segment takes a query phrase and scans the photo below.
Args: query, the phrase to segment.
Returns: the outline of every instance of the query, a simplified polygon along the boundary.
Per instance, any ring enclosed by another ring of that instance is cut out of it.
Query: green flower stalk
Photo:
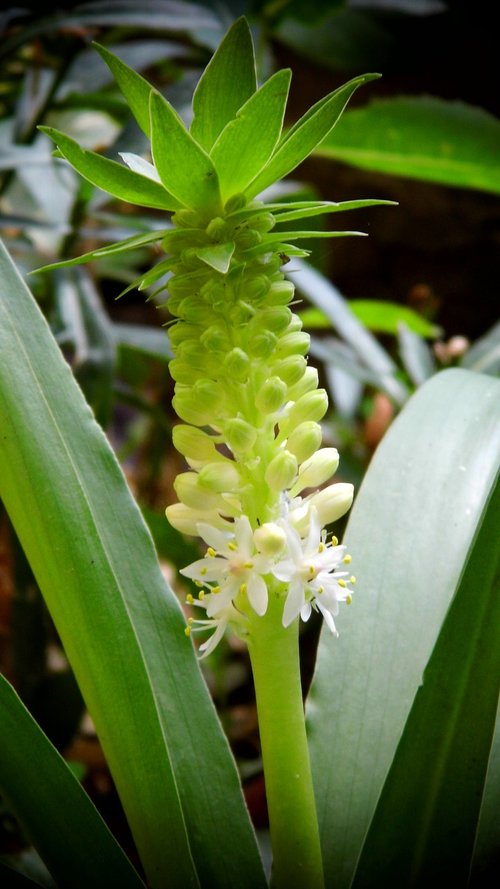
[[[353,499],[352,485],[330,482],[340,460],[335,448],[321,446],[321,421],[328,408],[327,392],[318,386],[318,372],[308,364],[309,338],[293,310],[294,288],[282,270],[291,257],[308,255],[297,244],[301,239],[352,235],[358,232],[310,231],[297,227],[298,220],[384,201],[323,202],[265,202],[263,192],[301,163],[334,126],[354,90],[377,75],[358,76],[314,105],[296,124],[282,131],[291,73],[279,70],[258,89],[253,46],[247,23],[242,18],[231,27],[198,83],[193,99],[193,118],[189,129],[164,97],[104,47],[97,48],[111,69],[138,122],[151,141],[151,158],[123,153],[123,164],[82,149],[66,135],[45,127],[63,155],[84,177],[122,199],[172,213],[164,228],[56,265],[81,262],[158,241],[166,257],[134,283],[141,290],[167,278],[169,334],[174,356],[169,368],[175,383],[174,407],[181,422],[174,428],[173,441],[189,467],[174,481],[178,502],[166,508],[168,519],[179,531],[200,537],[207,546],[205,555],[180,572],[195,583],[198,593],[187,597],[198,617],[190,616],[185,633],[210,631],[199,649],[201,656],[209,655],[229,627],[248,643],[255,682],[273,849],[273,881],[277,888],[297,882],[311,889],[323,886],[321,856],[304,723],[298,652],[298,621],[319,610],[333,633],[340,602],[349,602],[354,579],[349,570],[350,557],[325,528],[347,512]]]

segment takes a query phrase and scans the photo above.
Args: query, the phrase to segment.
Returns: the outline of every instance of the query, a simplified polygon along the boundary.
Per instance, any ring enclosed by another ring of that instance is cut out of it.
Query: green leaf
[[[254,93],[237,113],[235,118],[228,123],[217,139],[210,154],[219,176],[223,201],[227,200],[231,195],[243,191],[268,162],[281,135],[283,121],[291,78],[291,71],[284,69],[274,74],[258,91]]]
[[[152,87],[143,77],[132,69],[117,56],[104,47],[94,41],[93,45],[106,63],[111,71],[137,122],[144,133],[150,139],[149,98]]]
[[[152,91],[150,101],[152,153],[156,168],[165,187],[171,191],[182,204],[210,216],[221,212],[221,205],[217,172],[211,159],[195,141],[186,129],[182,120],[170,104],[157,91]]]
[[[113,334],[117,347],[125,351],[130,350],[140,352],[149,358],[153,358],[168,363],[173,356],[168,338],[165,332],[155,327],[149,327],[145,325],[120,323],[115,323],[112,328]]]
[[[123,240],[104,247],[97,248],[74,258],[63,260],[43,266],[33,270],[32,274],[79,265],[98,259],[113,255],[118,255],[153,243],[162,239],[169,230],[165,229],[132,236]]]
[[[349,306],[358,319],[370,329],[376,332],[385,333],[396,335],[400,324],[404,323],[408,329],[422,337],[435,338],[440,335],[441,329],[433,324],[420,314],[406,306],[382,300],[349,300]]]
[[[250,199],[295,169],[317,146],[336,124],[350,98],[357,88],[370,81],[378,78],[379,74],[366,74],[353,79],[316,103],[284,136],[267,166],[244,191]]]
[[[81,148],[73,139],[53,128],[43,126],[38,129],[47,134],[56,144],[60,152],[69,162],[77,172],[94,185],[102,189],[120,200],[146,207],[173,211],[181,208],[182,204],[176,199],[158,183],[129,169],[125,166],[89,150]]]
[[[299,202],[293,202],[287,205],[280,205],[290,208],[285,212],[276,213],[276,224],[303,218],[317,216],[326,213],[340,212],[373,206],[384,205],[397,206],[396,202],[387,200],[371,199],[362,199],[336,203],[334,202],[305,202],[303,208]],[[270,209],[269,205],[266,205],[266,209]]]
[[[0,493],[40,586],[97,730],[152,889],[203,885],[263,887],[265,883],[254,835],[246,811],[235,766],[189,640],[184,636],[185,620],[179,604],[162,575],[150,537],[107,440],[92,415],[35,302],[3,248],[0,253],[0,429]]]
[[[0,787],[2,793],[26,831],[57,884],[85,888],[91,885],[103,889],[115,884],[132,889],[145,888],[143,883],[81,786],[63,759],[44,734],[5,678],[0,675],[0,714],[2,729],[0,736]]]
[[[318,148],[317,153],[361,168],[464,188],[473,188],[500,194],[500,121],[481,108],[431,97],[401,97],[374,101],[369,106],[347,112],[333,134],[328,136]]]
[[[309,704],[310,738],[327,885],[350,886],[360,851],[425,669],[457,589],[498,470],[500,381],[454,368],[437,374],[419,389],[393,423],[374,456],[356,500],[345,538],[360,587],[352,606],[339,617],[339,640],[323,634]],[[447,711],[436,717],[445,736],[450,726]],[[479,611],[490,592],[476,587]],[[463,656],[472,641],[467,634],[461,638]],[[427,780],[421,780],[421,793],[427,794]]]
[[[353,885],[357,889],[372,886],[372,873],[382,874],[387,885],[403,885],[409,889],[440,882],[457,886],[467,886],[496,717],[500,686],[500,549],[498,534],[500,526],[500,477],[497,482],[479,520],[476,534],[466,560],[464,571],[419,688],[366,839]],[[499,824],[496,814],[491,826]]]
[[[229,271],[230,262],[235,250],[235,242],[226,242],[228,243],[210,245],[205,247],[197,248],[195,251],[196,256],[208,265],[220,273],[225,274]]]
[[[421,385],[436,372],[436,363],[433,355],[428,345],[421,337],[402,322],[399,326],[398,332],[399,342],[399,349],[404,368],[415,386]]]
[[[254,52],[252,38],[246,18],[241,17],[229,29],[202,75],[193,96],[193,120],[191,126],[191,135],[209,153],[219,135],[257,88]]]
[[[461,366],[473,370],[477,372],[497,374],[500,372],[500,322],[497,322],[486,334],[475,341],[465,353],[461,361]]]

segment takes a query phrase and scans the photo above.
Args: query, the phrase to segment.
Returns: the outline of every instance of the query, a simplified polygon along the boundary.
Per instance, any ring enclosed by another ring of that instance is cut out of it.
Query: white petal
[[[201,582],[210,581],[219,581],[226,573],[228,569],[228,564],[226,559],[215,557],[205,557],[195,562],[180,570],[181,574],[187,577]]]
[[[215,631],[210,638],[203,643],[199,648],[199,651],[203,653],[200,660],[208,656],[215,648],[222,638],[224,634],[227,625],[227,621],[220,620]]]
[[[301,609],[300,613],[301,619],[305,622],[309,619],[312,610],[310,601],[309,603],[307,600]]]
[[[197,528],[199,536],[210,546],[218,552],[223,552],[227,551],[228,543],[232,538],[232,535],[213,527],[213,526],[203,522],[199,522]]]
[[[298,616],[304,603],[304,585],[299,579],[291,582],[285,603],[283,613],[282,623],[285,628],[289,626]]]
[[[260,575],[252,573],[249,578],[247,584],[247,593],[249,601],[254,611],[260,616],[264,615],[266,613],[268,602],[268,592],[266,583]]]
[[[154,181],[161,183],[160,177],[156,169],[153,165],[137,154],[129,152],[119,152],[120,156],[124,162],[132,171],[144,176]]]
[[[239,551],[245,558],[250,558],[253,552],[253,532],[248,517],[244,514],[235,521],[235,540]]]
[[[292,560],[288,559],[278,563],[272,569],[272,574],[279,580],[285,582],[290,582],[295,574],[297,573],[297,565]]]
[[[318,597],[315,601],[315,603],[322,614],[329,628],[334,635],[339,636],[331,613],[328,609],[324,607],[322,602]]]
[[[206,609],[208,617],[215,617],[223,612],[231,604],[239,589],[239,584],[232,579],[230,579],[218,593],[213,593],[208,596],[209,601]]]

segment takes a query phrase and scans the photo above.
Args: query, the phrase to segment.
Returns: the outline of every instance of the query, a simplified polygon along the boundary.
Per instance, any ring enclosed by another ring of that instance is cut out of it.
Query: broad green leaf
[[[171,105],[157,91],[152,91],[150,99],[151,131],[151,149],[156,168],[165,187],[184,205],[202,212],[208,216],[216,214],[221,211],[221,204],[217,172],[212,161],[206,153],[194,140],[185,127],[180,117]]]
[[[132,69],[117,56],[104,47],[95,42],[94,46],[110,69],[138,124],[148,138],[150,138],[149,98],[152,87],[142,76]]]
[[[279,144],[268,165],[250,184],[244,191],[248,198],[254,197],[275,182],[285,176],[298,166],[316,147],[334,127],[353,93],[362,85],[380,76],[376,74],[367,74],[353,79],[316,103],[285,135]]]
[[[144,885],[89,798],[63,759],[39,727],[6,679],[0,675],[0,716],[2,728],[0,735],[0,787],[2,795],[9,803],[57,883],[83,889],[91,885],[103,889],[116,885],[138,889]]]
[[[419,688],[366,839],[353,885],[357,889],[372,886],[372,873],[383,875],[385,885],[403,885],[410,889],[439,882],[457,887],[469,885],[469,876],[499,699],[500,679],[500,476],[486,504],[465,563],[464,571]],[[490,827],[499,826],[496,812]]]
[[[40,127],[56,144],[60,152],[78,173],[94,185],[102,189],[120,200],[146,207],[173,211],[181,208],[182,204],[175,198],[160,184],[131,170],[125,166],[89,150],[81,148],[73,139],[51,127]]]
[[[217,271],[223,274],[227,273],[229,269],[231,259],[234,253],[235,247],[234,241],[221,244],[216,244],[196,249],[196,256],[208,265]]]
[[[152,888],[206,885],[263,887],[265,882],[254,836],[243,801],[236,770],[189,640],[184,636],[184,615],[160,571],[152,541],[104,434],[93,417],[36,304],[2,248],[0,306],[0,464],[0,493],[41,589],[93,719]]]
[[[92,250],[77,257],[52,263],[41,267],[34,270],[33,273],[44,272],[57,269],[80,265],[93,260],[107,257],[113,255],[118,255],[153,243],[162,239],[168,230],[158,230],[151,232],[132,236],[119,242]]]
[[[317,149],[317,153],[361,168],[464,188],[474,188],[500,194],[500,121],[481,108],[431,97],[402,97],[374,101],[367,107],[348,111],[333,134],[327,137]]]
[[[227,200],[232,194],[243,192],[246,187],[269,161],[281,134],[291,76],[291,71],[284,69],[275,73],[258,91],[254,93],[237,113],[235,118],[228,123],[217,139],[210,153],[218,172],[223,201]]]
[[[199,81],[193,97],[193,120],[191,126],[191,135],[209,153],[219,135],[257,88],[254,52],[252,38],[246,18],[241,17],[232,26],[223,39],[203,73]]]
[[[327,885],[350,886],[362,845],[426,667],[459,584],[462,572],[497,474],[500,457],[500,381],[455,368],[436,375],[417,391],[391,426],[374,456],[356,500],[345,537],[359,587],[352,606],[339,617],[339,640],[323,634],[320,644],[318,662],[307,711]],[[462,639],[462,653],[468,652],[469,636]],[[445,713],[441,725],[446,733]],[[476,589],[479,601],[483,591]]]

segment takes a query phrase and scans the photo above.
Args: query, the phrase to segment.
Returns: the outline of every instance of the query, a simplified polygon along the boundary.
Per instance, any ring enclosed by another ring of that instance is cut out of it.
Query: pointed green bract
[[[335,125],[351,96],[361,85],[378,78],[379,74],[368,74],[355,78],[315,104],[294,126],[282,140],[268,165],[244,191],[250,199],[295,169],[314,149],[325,137]]]
[[[2,727],[0,734],[0,790],[28,834],[52,875],[58,884],[83,889],[91,885],[97,889],[105,889],[115,883],[126,889],[144,889],[143,883],[67,764],[41,730],[6,679],[0,675],[0,719]]]
[[[53,128],[47,127],[39,127],[41,131],[47,134],[56,144],[60,152],[81,175],[94,185],[101,188],[118,199],[134,204],[146,207],[173,211],[181,208],[182,204],[158,183],[129,169],[118,162],[109,159],[87,149],[83,149],[70,137]]]
[[[247,22],[243,17],[235,22],[222,41],[201,77],[193,97],[193,109],[194,115],[191,127],[191,135],[209,153],[226,124],[235,117],[236,113],[257,89],[255,61],[252,38]]]
[[[363,199],[359,200],[347,201],[337,203],[329,202],[319,202],[311,205],[305,208],[300,207],[298,202],[293,202],[288,205],[290,209],[285,212],[280,212],[275,215],[277,225],[286,221],[292,221],[303,218],[308,218],[328,213],[340,212],[373,206],[384,205],[394,205],[397,203],[389,200],[369,199]]]
[[[179,202],[192,209],[198,210],[208,218],[222,211],[217,172],[213,163],[207,154],[194,140],[185,127],[180,117],[170,104],[157,91],[152,91],[150,99],[152,154],[156,168],[165,187],[173,193]]]
[[[150,138],[149,97],[152,87],[143,77],[132,69],[117,56],[104,47],[95,42],[93,44],[110,69],[138,124],[147,137]]]
[[[234,241],[222,244],[209,246],[196,249],[195,252],[196,256],[215,270],[225,275],[229,268],[231,259],[234,253],[235,247]]]
[[[292,73],[285,69],[277,72],[256,92],[250,98],[238,112],[235,119],[228,123],[218,138],[211,152],[211,157],[218,171],[223,200],[238,192],[242,192],[268,162],[281,135],[284,115]]]
[[[33,271],[40,272],[44,272],[61,268],[80,265],[95,259],[104,258],[111,255],[118,255],[153,243],[162,239],[166,233],[165,229],[134,236],[104,247],[93,250],[74,258],[53,263],[47,265],[39,268]]]

